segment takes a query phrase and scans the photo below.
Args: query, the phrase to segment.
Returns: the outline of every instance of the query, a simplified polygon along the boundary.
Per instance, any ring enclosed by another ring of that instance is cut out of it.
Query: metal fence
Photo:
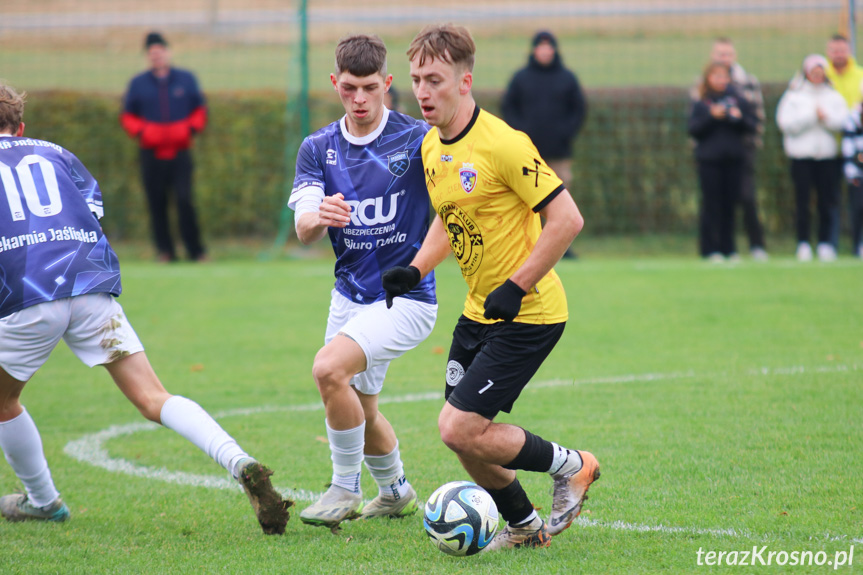
[[[727,36],[734,41],[742,65],[761,79],[772,105],[807,53],[823,52],[828,38],[839,31],[855,39],[854,17],[859,8],[846,0],[586,0],[449,0],[425,1],[278,0],[124,0],[6,0],[0,4],[0,77],[31,94],[29,134],[74,138],[60,143],[76,152],[88,165],[107,166],[96,176],[121,217],[115,233],[128,238],[147,237],[133,144],[117,136],[120,99],[131,76],[146,67],[142,45],[145,33],[156,28],[168,36],[175,64],[194,71],[214,105],[213,133],[203,135],[197,149],[199,201],[203,202],[204,232],[207,236],[287,235],[290,221],[282,205],[292,177],[293,156],[303,136],[340,116],[340,107],[329,83],[337,39],[354,31],[381,35],[390,50],[389,65],[404,111],[417,113],[411,94],[405,52],[412,37],[425,23],[454,22],[469,27],[478,44],[474,87],[481,104],[496,113],[501,94],[514,72],[526,64],[532,35],[541,28],[555,32],[564,64],[576,73],[588,97],[588,120],[575,145],[573,193],[591,223],[587,233],[632,233],[693,232],[696,222],[698,189],[685,130],[687,91],[706,63],[714,37]],[[767,116],[766,149],[759,162],[758,188],[768,234],[790,234],[793,203],[779,135],[772,117]],[[257,138],[254,156],[228,171],[209,177],[215,166]],[[62,115],[48,113],[38,102],[59,92],[76,95]],[[107,102],[86,115],[87,129],[79,133],[64,124],[76,121],[86,99]],[[223,214],[242,212],[244,202],[256,202],[243,221],[226,223]],[[280,111],[276,122],[272,110],[260,117],[250,99],[264,107],[268,97]],[[241,123],[258,117],[270,118],[268,126]]]

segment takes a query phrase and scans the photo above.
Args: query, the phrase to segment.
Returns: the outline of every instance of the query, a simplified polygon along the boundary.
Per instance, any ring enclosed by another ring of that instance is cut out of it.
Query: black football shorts
[[[565,323],[542,325],[500,322],[492,324],[482,324],[461,316],[454,330],[447,366],[445,397],[449,403],[460,410],[479,414],[491,420],[501,411],[510,412],[516,399],[559,340],[564,330]]]

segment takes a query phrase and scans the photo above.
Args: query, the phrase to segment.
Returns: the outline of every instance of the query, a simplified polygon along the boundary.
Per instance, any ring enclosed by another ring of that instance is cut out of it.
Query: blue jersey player
[[[0,83],[0,448],[27,492],[0,497],[0,515],[11,521],[35,520],[64,521],[71,516],[52,479],[37,427],[18,399],[26,383],[44,363],[61,338],[78,358],[90,367],[103,364],[119,388],[147,419],[169,427],[197,446],[236,477],[246,491],[265,533],[284,533],[290,502],[283,500],[270,484],[271,471],[249,456],[195,401],[168,393],[152,369],[139,339],[114,297],[121,294],[120,263],[97,222],[102,215],[101,193],[96,181],[74,155],[54,143],[24,137],[24,96]]]
[[[418,511],[417,494],[406,479],[394,429],[378,409],[378,398],[389,363],[424,340],[433,329],[437,312],[434,277],[430,274],[393,307],[394,315],[387,312],[380,274],[392,265],[406,265],[417,252],[428,229],[429,206],[420,153],[428,125],[386,108],[382,102],[393,77],[386,74],[386,49],[379,37],[359,35],[343,39],[336,48],[336,72],[330,76],[346,112],[344,117],[306,138],[298,152],[296,178],[288,206],[295,210],[298,237],[305,245],[329,237],[336,256],[335,275],[324,346],[315,357],[312,373],[325,406],[327,433],[332,454],[333,470],[331,486],[319,500],[299,514],[306,524],[335,527],[344,519],[407,516]],[[363,508],[360,477],[363,461],[379,487],[379,495]]]

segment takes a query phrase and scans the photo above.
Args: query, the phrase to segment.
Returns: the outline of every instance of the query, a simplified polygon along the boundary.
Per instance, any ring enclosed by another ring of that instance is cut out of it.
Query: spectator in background
[[[809,261],[813,258],[810,243],[810,189],[814,186],[818,195],[817,200],[819,219],[817,254],[821,261],[832,261],[836,259],[836,251],[831,241],[831,226],[836,215],[835,206],[838,200],[839,187],[838,146],[836,135],[842,128],[848,113],[844,99],[832,86],[826,76],[828,62],[822,55],[812,54],[805,58],[801,72],[797,73],[779,101],[776,120],[783,135],[784,150],[791,161],[791,174],[795,189],[797,233],[798,244],[797,257],[799,261]]]
[[[558,49],[557,38],[549,31],[540,31],[534,36],[527,66],[519,70],[511,80],[505,94],[502,105],[503,118],[512,128],[526,133],[531,139],[540,155],[561,179],[567,189],[571,190],[572,171],[571,166],[572,144],[584,124],[587,108],[585,97],[575,74],[563,65]],[[568,249],[564,257],[573,258],[575,253]]]
[[[177,260],[168,222],[168,201],[169,189],[173,189],[176,199],[180,233],[190,259],[198,262],[206,258],[200,235],[193,199],[192,183],[193,165],[190,149],[193,136],[205,128],[207,121],[205,101],[195,77],[191,72],[171,66],[171,58],[166,39],[158,31],[146,35],[145,46],[150,69],[134,77],[131,81],[124,99],[121,124],[125,131],[139,142],[141,171],[150,212],[153,237],[160,261],[167,262]]]
[[[863,67],[859,66],[851,53],[851,47],[847,38],[837,33],[828,40],[826,53],[829,63],[826,72],[827,77],[833,86],[843,97],[850,112],[863,100],[861,95],[860,86],[863,81]],[[831,227],[830,241],[837,251],[840,231],[842,197],[841,199],[841,184],[837,192],[837,197]],[[854,203],[853,192],[849,188],[849,200],[853,217]],[[852,253],[857,253],[857,244],[852,242]]]
[[[736,201],[740,197],[743,180],[745,156],[745,136],[756,132],[758,120],[750,103],[731,85],[731,71],[725,63],[711,62],[704,70],[697,100],[693,103],[688,125],[689,134],[696,140],[695,155],[702,195],[699,239],[701,256],[714,261],[723,261],[725,257],[733,259],[737,258],[734,234],[734,209]]]
[[[747,73],[737,61],[737,54],[731,39],[724,37],[720,37],[714,40],[710,55],[711,61],[721,63],[729,67],[732,87],[749,103],[755,114],[756,120],[756,128],[754,132],[746,133],[744,137],[743,178],[739,197],[737,201],[743,208],[743,221],[753,259],[763,261],[768,259],[763,228],[759,218],[756,191],[755,168],[758,149],[763,148],[763,139],[765,115],[763,97],[759,81],[754,75]],[[703,80],[700,78],[690,92],[693,102],[700,99],[699,90]]]
[[[858,257],[863,259],[863,104],[858,103],[846,119],[841,144],[841,148],[844,165],[844,172],[848,185],[852,247],[852,253]],[[859,89],[863,94],[863,82]]]

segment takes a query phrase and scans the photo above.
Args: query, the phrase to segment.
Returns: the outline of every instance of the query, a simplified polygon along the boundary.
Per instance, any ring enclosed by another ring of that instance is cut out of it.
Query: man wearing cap
[[[550,31],[539,31],[532,39],[532,50],[527,65],[516,73],[510,82],[502,104],[503,119],[513,128],[526,133],[535,145],[540,155],[562,180],[566,188],[570,189],[572,175],[571,168],[572,145],[586,118],[587,104],[577,76],[563,65],[555,36]],[[568,250],[564,257],[575,257]]]
[[[190,260],[197,261],[205,259],[205,250],[202,244],[193,201],[192,186],[193,163],[190,151],[193,136],[205,128],[207,121],[205,101],[194,75],[189,71],[172,67],[169,48],[165,39],[159,32],[150,32],[145,39],[145,47],[150,69],[135,76],[131,81],[125,96],[120,121],[125,131],[139,142],[142,177],[150,211],[153,237],[160,261],[167,262],[177,260],[168,223],[168,193],[172,189],[176,199],[180,234]]]

